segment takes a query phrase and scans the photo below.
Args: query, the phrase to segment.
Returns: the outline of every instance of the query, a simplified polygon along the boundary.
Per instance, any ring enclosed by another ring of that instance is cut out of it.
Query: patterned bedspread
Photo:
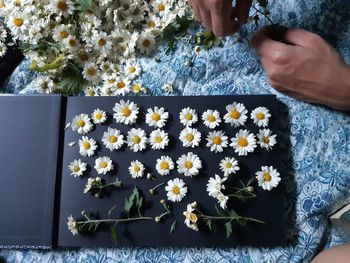
[[[288,204],[286,211],[291,219],[289,235],[290,245],[273,249],[244,247],[235,249],[207,248],[176,249],[172,248],[123,248],[107,249],[103,248],[91,249],[41,251],[1,250],[0,258],[7,262],[221,262],[308,262],[318,253],[325,248],[345,242],[329,224],[327,217],[337,208],[350,200],[350,116],[327,108],[302,102],[278,93],[268,85],[266,75],[254,52],[249,45],[248,38],[257,30],[252,26],[246,26],[236,35],[225,39],[223,47],[214,48],[207,52],[203,51],[197,54],[186,44],[180,43],[175,53],[167,55],[161,50],[157,54],[159,60],[145,59],[141,61],[144,73],[142,77],[143,85],[149,88],[152,95],[165,95],[161,87],[166,83],[173,84],[175,95],[245,94],[262,94],[271,93],[276,94],[280,102],[281,128],[280,143],[284,149],[283,161],[285,170],[281,174],[285,175],[284,181],[287,185]],[[273,21],[289,27],[301,27],[320,34],[339,51],[348,63],[350,63],[350,1],[337,0],[270,0]],[[16,70],[1,92],[16,93],[33,93],[31,82],[36,75],[27,70],[29,64],[26,60]]]

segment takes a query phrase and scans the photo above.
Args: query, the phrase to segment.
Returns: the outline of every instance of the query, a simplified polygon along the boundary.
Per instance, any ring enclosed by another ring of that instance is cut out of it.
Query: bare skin
[[[246,23],[251,5],[253,0],[236,0],[236,6],[232,6],[232,0],[188,0],[189,5],[191,6],[194,12],[197,21],[201,22],[207,29],[212,31],[216,36],[226,36],[231,35],[239,29],[240,25]]]
[[[337,263],[349,263],[350,261],[350,244],[346,244],[344,245],[336,246],[329,249],[325,250],[316,256],[311,263],[330,263],[328,262]]]
[[[289,29],[285,31],[281,39],[277,41],[273,39],[271,27],[267,27],[256,34],[252,39],[251,43],[256,50],[267,73],[270,85],[279,91],[296,98],[309,102],[325,105],[338,110],[350,110],[350,66],[346,64],[339,54],[326,41],[316,34],[300,29]]]

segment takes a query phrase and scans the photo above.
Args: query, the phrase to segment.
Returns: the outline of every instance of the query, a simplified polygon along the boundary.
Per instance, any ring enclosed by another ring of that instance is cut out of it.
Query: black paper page
[[[68,147],[68,143],[79,140],[82,136],[68,128],[65,135],[62,182],[59,236],[59,246],[93,247],[102,246],[115,246],[108,229],[101,230],[93,234],[81,234],[73,236],[67,228],[67,216],[72,215],[76,218],[82,218],[81,214],[82,210],[98,213],[100,218],[106,218],[108,211],[111,207],[116,206],[113,216],[124,217],[123,206],[125,198],[129,196],[136,185],[142,192],[146,202],[145,216],[153,216],[158,215],[164,210],[158,201],[162,199],[167,199],[164,186],[159,188],[157,195],[150,195],[148,191],[152,187],[161,182],[166,182],[177,177],[184,180],[189,190],[187,196],[179,203],[172,203],[172,216],[159,223],[152,221],[143,221],[117,225],[118,246],[170,246],[179,247],[202,246],[210,247],[214,246],[229,247],[246,245],[259,246],[275,246],[285,244],[286,230],[283,203],[285,198],[283,182],[276,188],[269,192],[263,190],[257,186],[256,179],[254,185],[257,190],[258,198],[244,202],[236,200],[229,206],[235,209],[241,216],[250,216],[265,221],[265,225],[250,223],[244,228],[234,224],[232,237],[227,238],[223,224],[214,232],[208,232],[206,225],[200,225],[200,232],[195,232],[185,226],[183,212],[189,202],[197,201],[201,206],[202,210],[209,214],[216,215],[214,207],[217,203],[215,199],[207,195],[206,186],[208,179],[216,174],[223,176],[219,168],[219,161],[227,156],[234,156],[238,161],[241,169],[238,174],[245,183],[264,165],[272,165],[280,171],[280,153],[277,144],[270,153],[258,146],[254,152],[246,157],[239,157],[231,147],[225,148],[224,152],[215,154],[206,147],[206,136],[210,129],[204,126],[201,120],[201,114],[208,109],[216,109],[220,111],[222,117],[226,113],[225,106],[235,101],[244,103],[249,111],[249,117],[245,128],[256,134],[259,129],[250,118],[250,111],[259,106],[266,106],[272,114],[268,127],[278,134],[277,121],[278,117],[276,97],[271,95],[261,95],[259,96],[213,96],[191,97],[129,97],[124,99],[137,103],[140,108],[138,122],[132,127],[145,129],[148,135],[153,129],[145,123],[145,113],[148,108],[156,106],[163,107],[171,114],[164,131],[169,133],[173,145],[163,150],[151,150],[149,144],[146,151],[134,153],[128,147],[112,152],[104,147],[101,141],[102,134],[109,127],[118,128],[126,136],[127,132],[131,126],[116,123],[112,116],[114,104],[122,98],[112,97],[76,97],[68,98],[66,119],[69,123],[74,116],[82,113],[91,114],[97,107],[108,112],[108,124],[99,125],[91,132],[86,135],[90,138],[94,138],[99,144],[98,152],[92,157],[83,157],[79,155],[79,146]],[[108,155],[113,161],[116,168],[111,174],[99,175],[108,182],[112,182],[118,177],[127,188],[108,191],[108,196],[99,199],[89,194],[84,194],[83,190],[89,176],[96,177],[97,173],[94,168],[95,158]],[[163,155],[169,155],[175,162],[182,154],[189,152],[195,153],[201,158],[203,165],[200,174],[192,178],[177,174],[176,167],[169,175],[163,177],[157,174],[155,167],[156,159]],[[199,148],[184,148],[178,138],[180,131],[185,127],[180,123],[178,115],[181,109],[189,106],[197,110],[199,117],[199,122],[193,126],[202,133],[202,141]],[[156,181],[147,180],[145,176],[141,179],[132,179],[128,172],[128,168],[132,160],[140,160],[157,179]],[[80,159],[88,163],[89,171],[83,178],[74,178],[70,173],[67,165],[75,159]],[[223,129],[230,138],[234,137],[240,128],[234,128],[227,124],[223,124],[215,130]],[[177,226],[173,234],[169,235],[170,227],[174,220],[178,221]],[[233,174],[227,182],[233,182],[237,185]],[[284,176],[281,172],[282,181]]]
[[[52,237],[54,206],[55,185],[58,147],[61,103],[62,96],[51,95],[49,96],[0,96],[0,110],[1,114],[0,135],[0,247],[28,247],[47,248],[52,246]]]

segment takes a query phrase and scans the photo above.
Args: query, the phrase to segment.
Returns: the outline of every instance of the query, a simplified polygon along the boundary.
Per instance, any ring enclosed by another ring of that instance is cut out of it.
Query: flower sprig
[[[125,199],[124,206],[124,212],[126,212],[126,217],[112,217],[112,215],[117,206],[112,207],[108,212],[107,217],[102,219],[98,218],[91,213],[90,212],[82,211],[81,214],[84,217],[81,219],[75,219],[71,214],[68,218],[67,226],[69,231],[74,235],[76,235],[80,232],[96,232],[102,224],[106,224],[110,226],[111,236],[114,242],[117,243],[117,225],[120,223],[128,223],[137,221],[148,220],[152,220],[157,223],[161,222],[163,218],[171,214],[170,209],[165,200],[161,199],[160,204],[164,207],[164,211],[160,215],[154,216],[144,216],[141,211],[144,203],[144,199],[141,195],[138,188],[135,187],[130,197]]]
[[[215,208],[217,215],[208,215],[203,213],[197,206],[197,202],[194,202],[187,205],[187,210],[182,213],[185,217],[185,222],[186,226],[193,230],[198,231],[198,223],[201,218],[211,232],[213,229],[213,221],[226,221],[225,225],[224,223],[227,239],[232,235],[232,228],[234,223],[238,223],[239,225],[244,226],[249,222],[253,222],[262,224],[266,224],[262,221],[254,218],[241,216],[239,215],[232,209],[228,211],[220,211],[215,205]]]
[[[96,197],[101,197],[101,194],[102,196],[104,190],[108,188],[121,188],[124,186],[123,185],[122,181],[117,178],[114,182],[110,183],[105,183],[104,179],[103,179],[100,177],[97,177],[93,178],[89,178],[85,186],[84,193],[90,193]]]

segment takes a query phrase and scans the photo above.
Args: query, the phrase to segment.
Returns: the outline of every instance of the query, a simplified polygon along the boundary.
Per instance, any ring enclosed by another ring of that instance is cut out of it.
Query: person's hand
[[[231,0],[188,0],[189,4],[192,8],[194,12],[197,21],[201,22],[207,29],[211,31],[217,36],[226,36],[231,35],[239,29],[240,25],[246,23],[248,18],[249,10],[253,0],[237,0],[234,8]]]
[[[253,36],[251,43],[256,50],[265,69],[271,86],[277,90],[286,94],[308,102],[323,104],[336,109],[343,110],[350,110],[350,66],[346,64],[340,56],[326,41],[316,34],[300,29],[287,29],[280,37],[279,41],[274,40],[275,36],[273,27],[267,27],[262,30]]]

